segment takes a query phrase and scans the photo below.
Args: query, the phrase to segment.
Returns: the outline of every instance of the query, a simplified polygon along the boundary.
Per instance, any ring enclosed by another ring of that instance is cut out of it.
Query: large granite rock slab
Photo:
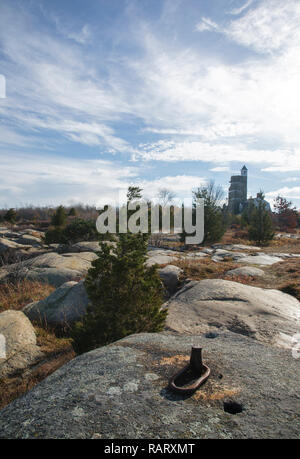
[[[38,361],[43,355],[36,344],[36,337],[34,329],[29,320],[21,311],[8,310],[0,313],[1,356],[0,354],[0,377],[11,375],[29,367]]]
[[[0,230],[0,237],[1,237],[9,239],[15,239],[20,237],[21,235],[21,233],[15,232],[7,229],[5,230]]]
[[[83,281],[77,282],[70,281],[63,284],[46,298],[29,304],[23,308],[23,312],[28,316],[30,320],[38,322],[43,326],[48,324],[56,326],[65,327],[80,319],[85,314],[89,300],[85,290]]]
[[[174,296],[169,301],[166,305],[168,309],[167,328],[180,333],[199,334],[206,332],[215,332],[223,328],[279,347],[289,347],[293,336],[300,331],[300,302],[292,296],[277,290],[260,288],[220,279],[206,279],[201,281],[191,281]]]
[[[62,367],[24,396],[14,401],[0,412],[0,438],[100,438],[109,439],[122,438],[126,439],[145,438],[170,439],[245,438],[299,438],[300,426],[300,371],[299,364],[288,351],[267,346],[241,335],[227,332],[219,334],[214,340],[202,336],[176,336],[169,334],[147,334],[133,335],[110,345],[79,356]],[[168,379],[188,361],[192,343],[204,347],[204,361],[211,369],[211,377],[192,397],[172,394],[167,388]],[[231,414],[234,403],[241,409],[239,414]]]
[[[249,266],[245,266],[243,267],[239,267],[232,270],[227,271],[226,274],[228,276],[234,276],[259,277],[263,277],[265,276],[265,272],[261,269],[255,267]]]
[[[217,243],[210,246],[214,249],[231,250],[229,251],[233,250],[233,251],[237,250],[256,251],[260,251],[261,249],[260,247],[243,244],[225,244]]]
[[[20,244],[14,241],[12,241],[6,238],[1,237],[0,240],[0,254],[10,250],[18,250],[27,249],[28,247],[24,244]]]
[[[79,242],[72,245],[71,246],[61,245],[59,250],[71,253],[88,252],[95,252],[100,251],[99,241],[82,241],[84,242]]]
[[[92,252],[100,252],[101,248],[99,244],[99,241],[81,241],[83,242],[78,242],[70,245],[68,244],[50,244],[50,248],[55,248],[58,253],[69,253]],[[102,243],[103,243],[111,247],[117,246],[115,245],[118,244],[114,241],[102,241]]]
[[[32,228],[28,228],[26,229],[21,231],[21,234],[24,235],[24,234],[31,235],[33,236],[41,239],[42,238],[45,236],[45,232],[41,231]]]
[[[268,266],[272,265],[281,261],[283,261],[283,258],[278,256],[271,255],[260,253],[258,253],[254,255],[250,255],[245,257],[241,260],[243,263],[252,264],[264,266]]]
[[[239,261],[238,262],[242,259],[242,260],[248,256],[242,252],[233,252],[228,250],[220,249],[216,249],[211,259],[216,262],[224,261],[224,260],[229,258],[235,261]]]
[[[27,278],[33,280],[45,281],[57,287],[68,281],[79,281],[87,272],[91,265],[91,261],[98,257],[96,254],[91,252],[83,252],[79,253],[63,254],[51,253],[47,253],[25,261],[0,268],[0,276],[1,282],[5,282],[14,270],[20,278]]]
[[[20,244],[27,245],[35,247],[40,247],[43,245],[42,242],[41,238],[34,236],[30,234],[24,234],[15,241]]]
[[[167,264],[172,264],[172,260],[173,261],[181,257],[182,254],[180,252],[176,252],[171,250],[149,250],[147,254],[148,258],[146,262],[146,265],[150,267],[156,264],[159,265]]]
[[[183,254],[181,258],[184,259],[191,260],[189,259],[196,260],[207,257],[208,255],[209,254],[203,251],[197,251],[195,252],[183,252]]]

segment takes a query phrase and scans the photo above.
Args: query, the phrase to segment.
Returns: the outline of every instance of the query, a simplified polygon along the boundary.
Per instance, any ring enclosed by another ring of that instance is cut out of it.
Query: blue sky
[[[249,196],[263,188],[270,203],[279,192],[300,207],[300,0],[85,0],[30,0],[26,1],[0,0],[0,73],[6,80],[6,98],[0,98],[0,206],[73,204],[78,202],[102,205],[123,194],[129,184],[139,184],[147,197],[155,197],[161,188],[169,188],[181,198],[190,196],[191,190],[213,178],[227,190],[230,176],[246,164],[249,170]]]

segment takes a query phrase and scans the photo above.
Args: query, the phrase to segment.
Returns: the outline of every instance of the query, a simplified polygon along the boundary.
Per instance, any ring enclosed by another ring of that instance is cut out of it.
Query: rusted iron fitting
[[[190,362],[181,370],[172,377],[169,382],[169,388],[179,393],[191,393],[197,390],[208,378],[210,374],[210,369],[207,365],[203,364],[202,357],[202,348],[198,347],[192,347],[191,351]]]

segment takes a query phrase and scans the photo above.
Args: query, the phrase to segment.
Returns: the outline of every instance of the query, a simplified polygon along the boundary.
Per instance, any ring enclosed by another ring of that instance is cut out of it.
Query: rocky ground
[[[300,379],[299,364],[288,351],[275,349],[236,333],[223,332],[213,339],[204,335],[143,334],[131,336],[110,345],[79,356],[65,365],[25,395],[3,409],[0,414],[0,438],[184,438],[299,438],[300,420],[300,400],[299,393]],[[191,343],[203,346],[205,363],[211,368],[211,378],[192,396],[175,395],[167,389],[168,379],[188,361]]]
[[[243,438],[248,437],[267,438],[299,436],[299,360],[292,357],[292,349],[300,332],[300,242],[297,235],[279,235],[273,246],[263,249],[243,243],[216,244],[205,248],[193,247],[183,251],[181,247],[149,247],[147,265],[159,264],[158,271],[164,286],[168,315],[165,332],[161,334],[137,335],[73,359],[23,397],[15,401],[0,412],[0,436],[14,438],[33,437],[50,438],[144,438]],[[0,387],[4,392],[12,378],[24,378],[41,373],[46,376],[75,355],[70,350],[70,344],[48,337],[49,327],[64,330],[85,313],[88,302],[83,280],[99,247],[97,242],[83,242],[71,245],[43,244],[43,233],[31,229],[23,230],[0,228],[0,334],[6,338],[8,352],[5,358],[0,353]],[[192,396],[182,398],[172,395],[166,388],[168,377],[186,363],[191,343],[201,345],[207,352],[206,357],[213,371],[207,383]],[[36,296],[26,303],[18,302],[18,312],[6,304],[1,307],[1,289],[11,285],[20,286],[27,282],[47,286],[49,293]],[[45,371],[49,356],[55,356],[55,364]],[[228,411],[235,404],[240,407],[240,413],[234,415]],[[43,378],[34,376],[37,383]]]

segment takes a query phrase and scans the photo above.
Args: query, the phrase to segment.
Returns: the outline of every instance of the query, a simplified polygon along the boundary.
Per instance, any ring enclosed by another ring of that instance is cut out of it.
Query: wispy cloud
[[[64,29],[60,24],[59,29],[67,38],[71,39],[80,44],[86,44],[90,42],[91,41],[92,33],[90,28],[86,23],[81,29],[77,31],[73,31],[71,30],[69,31],[65,29]]]
[[[143,189],[143,194],[151,199],[155,198],[160,190],[165,188],[173,192],[178,199],[189,198],[192,194],[192,190],[203,185],[207,183],[207,179],[204,177],[195,176],[191,175],[177,175],[173,176],[164,176],[154,180],[142,180],[137,182]]]
[[[74,141],[88,145],[100,145],[117,150],[127,148],[127,143],[118,137],[107,123],[119,119],[122,114],[129,111],[125,101],[117,95],[112,82],[105,80],[97,73],[80,47],[54,36],[34,25],[32,16],[23,13],[16,16],[9,7],[1,5],[1,24],[0,35],[3,49],[10,61],[3,61],[1,66],[6,77],[8,97],[1,107],[3,119],[9,118],[10,124],[14,118],[16,124],[22,123],[30,129],[52,129]],[[12,25],[16,19],[18,24],[18,35]],[[87,29],[83,27],[84,35],[88,34]]]
[[[57,156],[50,156],[40,155],[39,160],[33,155],[14,153],[8,156],[0,155],[1,185],[0,206],[28,204],[34,202],[41,205],[52,205],[78,203],[85,203],[103,205],[111,202],[112,197],[117,199],[119,192],[125,192],[129,184],[137,178],[139,170],[135,167],[128,167],[114,162],[99,160],[71,160]],[[16,168],[16,164],[22,164],[22,168]]]
[[[69,205],[79,203],[95,205],[100,207],[110,203],[114,204],[124,199],[129,185],[135,183],[143,188],[143,196],[154,199],[162,187],[173,191],[178,198],[189,197],[192,189],[206,183],[206,178],[190,175],[162,176],[154,180],[141,180],[139,176],[141,171],[139,166],[125,166],[117,161],[98,160],[77,160],[65,158],[58,156],[40,155],[39,160],[33,155],[16,153],[12,153],[8,156],[0,154],[0,168],[2,177],[0,187],[0,207],[20,206],[30,204],[54,206],[60,204]],[[22,168],[16,168],[16,164],[22,164]]]
[[[279,194],[279,196],[283,196],[290,199],[300,199],[300,187],[294,187],[290,188],[288,187],[285,187],[272,191],[266,193],[266,197],[270,199],[271,198],[276,198]]]
[[[215,167],[211,169],[210,170],[210,171],[215,172],[227,172],[231,169],[227,166],[218,166],[220,167]]]
[[[115,23],[113,31],[107,28],[106,34],[78,15],[76,24],[68,15],[59,16],[57,11],[48,17],[46,12],[41,20],[26,6],[16,10],[7,2],[0,5],[1,72],[6,76],[8,98],[0,100],[1,131],[0,147],[22,153],[34,151],[41,157],[52,149],[62,151],[75,145],[84,161],[90,152],[110,154],[113,161],[132,160],[138,181],[142,161],[180,162],[180,171],[173,169],[174,177],[184,176],[182,169],[183,162],[199,161],[199,169],[204,164],[214,172],[224,170],[225,165],[237,160],[255,165],[268,173],[300,170],[299,108],[300,104],[299,80],[300,70],[300,7],[298,1],[267,0],[243,3],[231,11],[233,16],[208,17],[208,11],[195,9],[195,15],[190,14],[188,27],[183,30],[182,13],[185,6],[184,2],[165,2],[162,9],[147,17],[139,2],[130,2]],[[22,185],[22,170],[13,182],[4,182],[11,193]],[[81,161],[76,157],[74,161],[79,170]],[[67,177],[67,168],[61,162],[62,169]],[[92,182],[87,178],[86,182],[94,190]],[[151,176],[149,183],[160,179]],[[85,176],[90,177],[84,165]],[[71,192],[76,194],[75,185]],[[41,163],[47,169],[48,163]],[[199,33],[207,31],[219,33]]]
[[[283,179],[282,182],[299,182],[300,184],[300,177],[290,177]]]
[[[300,34],[299,28],[300,14],[300,5],[298,0],[291,0],[284,2],[280,0],[268,0],[267,2],[263,1],[254,9],[252,9],[241,18],[232,22],[226,32],[230,38],[241,44],[249,47],[253,47],[256,51],[263,53],[271,53],[275,51],[284,49],[287,45],[295,45],[299,46]]]
[[[200,22],[196,25],[196,30],[200,32],[209,31],[219,31],[220,29],[217,23],[213,22],[210,18],[202,17]]]
[[[213,144],[196,141],[187,141],[183,142],[171,141],[161,141],[151,144],[140,145],[139,150],[133,156],[134,160],[142,159],[148,161],[152,160],[172,162],[177,161],[199,161],[220,163],[235,161],[237,157],[240,162],[258,164],[271,164],[273,165],[262,170],[268,171],[273,170],[289,170],[289,168],[296,170],[300,170],[300,155],[293,151],[276,149],[272,150],[263,150],[246,148],[243,144],[230,145],[226,144]]]
[[[3,63],[9,86],[9,103],[0,107],[3,118],[15,119],[16,125],[24,124],[31,131],[54,131],[64,138],[89,146],[98,146],[105,151],[133,154],[136,148],[118,132],[117,123],[135,122],[146,127],[143,132],[151,132],[165,136],[182,148],[182,138],[187,146],[193,136],[199,143],[208,142],[218,150],[220,143],[244,144],[252,155],[251,139],[261,144],[270,144],[270,138],[278,150],[291,150],[299,145],[298,126],[299,101],[298,76],[300,71],[299,48],[287,45],[285,53],[263,61],[259,58],[236,64],[227,64],[216,56],[208,58],[201,49],[173,46],[166,38],[162,39],[141,21],[137,24],[134,39],[144,51],[138,58],[134,55],[119,59],[116,66],[117,55],[109,59],[104,55],[102,67],[95,66],[94,56],[86,53],[78,46],[32,26],[32,17],[23,14],[17,17],[20,41],[11,25],[15,20],[15,14],[7,7],[1,6],[2,19],[1,36],[5,53],[11,60]],[[230,22],[226,34],[233,40],[244,43],[244,36],[256,48],[270,42],[265,49],[277,47],[268,38],[277,40],[278,34],[276,22],[272,18],[283,21],[279,31],[294,30],[299,18],[291,13],[299,9],[292,0],[287,8],[272,0],[249,12],[241,18]],[[201,22],[214,29],[218,28],[216,23],[205,16]],[[264,41],[265,30],[262,24],[267,24],[267,37]],[[263,148],[258,147],[256,157]],[[41,31],[44,38],[40,39]]]
[[[232,9],[229,13],[229,14],[234,15],[239,15],[250,6],[253,2],[253,0],[247,0],[243,5],[237,8]]]

